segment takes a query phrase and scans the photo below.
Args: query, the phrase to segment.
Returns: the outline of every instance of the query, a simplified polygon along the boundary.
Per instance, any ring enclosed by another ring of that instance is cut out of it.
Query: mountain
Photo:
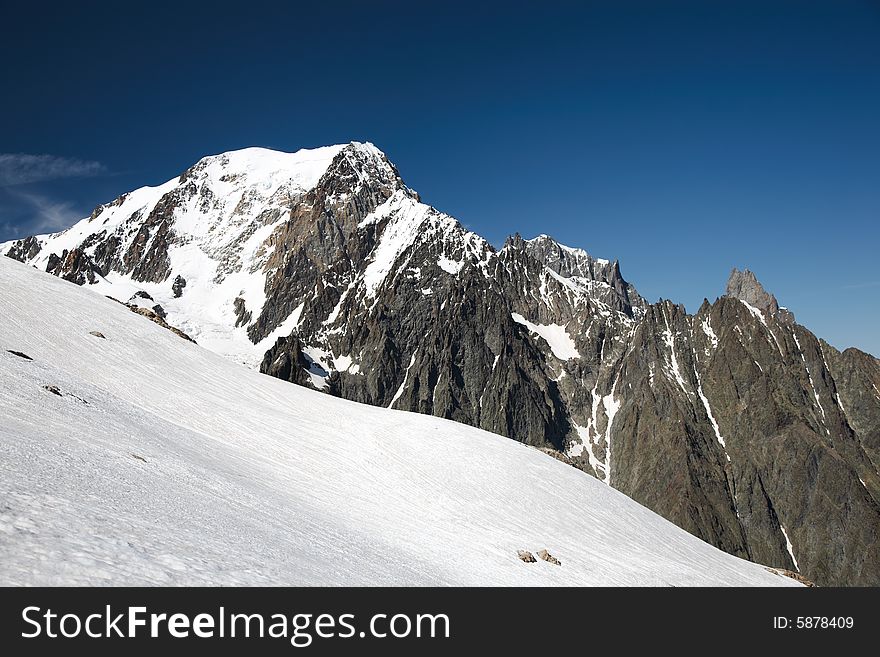
[[[733,270],[726,294],[691,315],[671,301],[648,303],[622,275],[618,262],[600,259],[543,235],[529,241],[515,234],[498,250],[457,221],[420,201],[385,155],[371,144],[350,144],[288,154],[253,148],[209,157],[162,186],[126,194],[60,234],[31,237],[0,246],[0,252],[134,305],[144,292],[168,321],[209,349],[270,375],[354,401],[450,419],[537,446],[603,481],[704,540],[732,554],[800,573],[822,585],[880,585],[880,363],[855,349],[839,352],[798,324],[750,272]]]
[[[717,550],[589,476],[538,451],[490,433],[446,420],[349,402],[274,379],[213,354],[112,301],[2,257],[0,261],[0,303],[5,310],[0,339],[0,445],[3,451],[0,584],[22,585],[797,585],[792,578]],[[562,564],[520,561],[518,550],[546,550]]]

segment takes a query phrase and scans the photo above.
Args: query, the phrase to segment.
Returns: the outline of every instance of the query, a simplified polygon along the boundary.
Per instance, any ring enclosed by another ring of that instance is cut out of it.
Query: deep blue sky
[[[289,150],[359,139],[375,142],[397,164],[406,182],[430,202],[497,244],[515,230],[528,237],[543,232],[602,257],[620,259],[623,273],[648,299],[671,298],[695,310],[703,298],[719,296],[731,266],[750,267],[800,321],[839,347],[854,345],[880,355],[880,226],[880,1],[835,0],[693,2],[469,3],[310,3],[301,7],[252,0],[235,6],[218,3],[67,3],[52,7],[5,7],[0,33],[2,100],[0,110],[0,153],[55,156],[35,161],[9,158],[0,169],[0,241],[66,223],[133,187],[164,182],[206,154],[253,145]]]

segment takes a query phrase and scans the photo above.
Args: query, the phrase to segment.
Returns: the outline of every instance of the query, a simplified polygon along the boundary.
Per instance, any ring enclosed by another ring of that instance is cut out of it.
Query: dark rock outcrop
[[[538,551],[537,556],[540,559],[554,565],[561,565],[561,562],[555,557],[550,554],[546,549],[541,549],[543,550]]]
[[[156,313],[153,309],[139,306],[128,306],[131,311],[141,315],[175,334],[175,335],[195,344],[195,341],[189,335],[177,328],[167,323],[163,317]]]
[[[95,283],[102,274],[99,268],[90,257],[80,247],[69,251],[65,249],[60,257],[54,254],[50,256],[46,269],[47,272],[79,285]]]
[[[244,326],[248,325],[252,319],[252,314],[246,307],[246,303],[244,299],[240,297],[236,297],[234,301],[234,310],[236,317],[235,327]]]
[[[25,263],[37,256],[42,248],[39,239],[35,236],[30,236],[14,243],[5,255],[16,260]]]
[[[614,423],[612,485],[700,537],[729,552],[765,564],[798,571],[818,583],[876,584],[880,565],[877,546],[880,535],[880,511],[870,483],[876,479],[876,467],[872,459],[870,431],[861,434],[851,423],[838,389],[841,385],[828,363],[841,361],[840,355],[803,328],[768,313],[757,316],[737,299],[725,296],[712,305],[705,303],[694,317],[667,303],[649,310],[622,365],[622,383],[628,392]],[[869,426],[880,399],[866,405]]]
[[[301,342],[294,336],[278,338],[271,349],[266,352],[260,367],[260,371],[276,378],[302,385],[308,385],[309,379],[308,371],[313,363],[303,354]]]
[[[880,366],[874,357],[851,348],[841,353],[809,332],[747,271],[732,271],[725,295],[691,313],[667,300],[649,304],[622,275],[619,264],[560,244],[545,235],[529,240],[515,234],[498,250],[447,215],[421,204],[386,157],[370,145],[352,144],[338,150],[320,180],[309,190],[286,186],[262,196],[259,184],[237,191],[223,225],[210,225],[229,239],[206,239],[198,244],[216,284],[234,279],[220,315],[255,345],[270,344],[259,367],[266,374],[355,401],[444,417],[511,437],[596,476],[699,537],[728,552],[823,584],[880,585]],[[104,227],[95,213],[94,231],[72,250],[40,258],[50,272],[85,285],[113,273],[133,281],[172,282],[151,290],[168,309],[177,312],[187,281],[170,266],[169,247],[188,245],[177,221],[183,213],[195,213],[196,224],[218,216],[218,190],[239,180],[244,173],[229,171],[213,189],[204,176],[229,162],[225,154],[199,161],[156,199],[117,226]],[[7,254],[26,262],[46,256],[45,239],[29,238],[12,244]],[[232,276],[256,273],[262,277],[259,295]],[[168,326],[154,307],[132,309]],[[191,280],[188,290],[199,289],[201,305],[205,280]]]
[[[536,563],[537,561],[533,554],[526,550],[518,550],[517,555],[520,560],[526,563]]]
[[[773,295],[768,293],[758,281],[753,272],[747,269],[741,271],[734,267],[729,277],[726,288],[726,296],[736,298],[770,314],[775,314],[779,309],[777,301]]]
[[[172,293],[175,298],[180,298],[187,283],[185,278],[177,274],[172,284]]]

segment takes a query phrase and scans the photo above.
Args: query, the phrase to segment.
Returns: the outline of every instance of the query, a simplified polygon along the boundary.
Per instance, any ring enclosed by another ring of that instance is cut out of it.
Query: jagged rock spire
[[[745,269],[741,271],[734,267],[731,272],[726,286],[726,296],[733,297],[745,302],[755,307],[773,314],[777,312],[779,308],[776,298],[765,290],[752,271]]]

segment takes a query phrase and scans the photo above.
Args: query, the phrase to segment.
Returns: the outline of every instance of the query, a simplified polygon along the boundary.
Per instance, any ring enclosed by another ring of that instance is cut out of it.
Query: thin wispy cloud
[[[880,280],[873,281],[867,281],[858,283],[850,284],[842,286],[842,289],[860,289],[876,287],[880,287]]]
[[[0,186],[7,187],[31,183],[70,178],[89,177],[106,173],[106,167],[99,162],[44,154],[39,155],[20,153],[0,153]]]
[[[26,192],[19,190],[7,190],[11,196],[28,207],[31,218],[27,223],[27,234],[51,233],[66,229],[82,217],[82,213],[74,207],[74,204],[68,201],[56,201],[42,194],[30,191]]]

